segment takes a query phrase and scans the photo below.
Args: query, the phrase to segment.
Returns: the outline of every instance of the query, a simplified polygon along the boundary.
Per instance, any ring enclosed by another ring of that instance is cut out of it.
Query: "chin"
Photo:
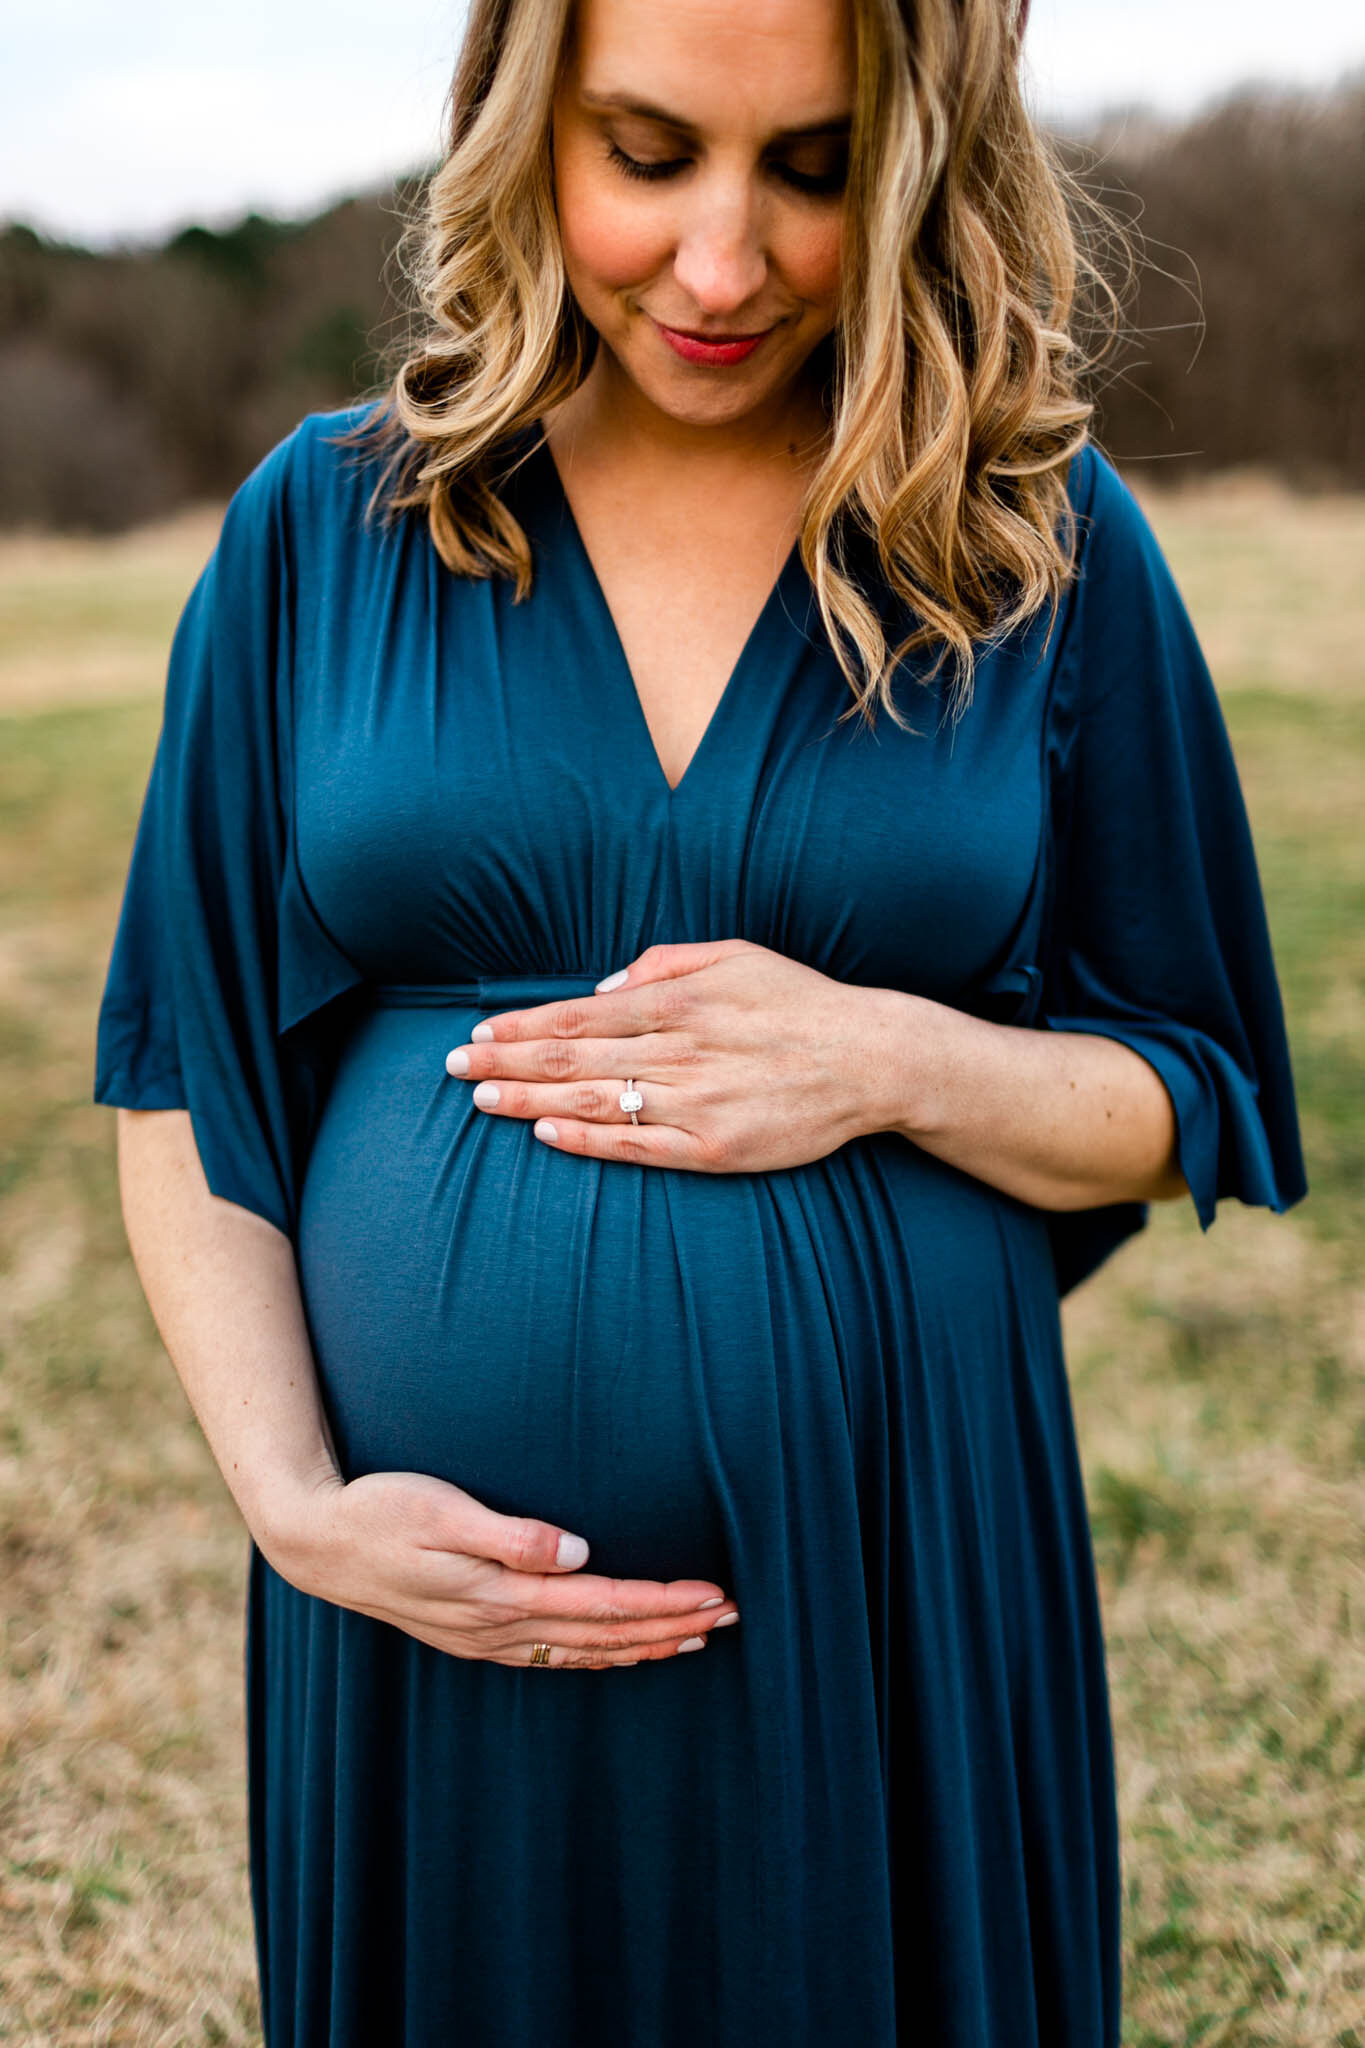
[[[648,317],[642,313],[631,314],[624,328],[598,330],[621,372],[656,410],[685,425],[727,425],[770,403],[774,395],[795,384],[822,346],[818,340],[799,360],[768,366],[761,378],[739,365],[726,369],[696,369],[671,356]]]
[[[677,385],[664,387],[637,377],[634,381],[642,393],[659,411],[683,424],[702,426],[730,424],[766,403],[772,395],[769,387],[693,392],[686,389],[681,378]]]

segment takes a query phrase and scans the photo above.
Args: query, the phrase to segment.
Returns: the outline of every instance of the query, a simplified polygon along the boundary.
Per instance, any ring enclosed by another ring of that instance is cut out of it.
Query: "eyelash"
[[[677,159],[658,162],[642,162],[628,155],[613,141],[608,140],[607,153],[610,160],[628,177],[651,182],[666,180],[686,166],[688,159]],[[831,197],[843,188],[845,178],[842,172],[821,177],[808,176],[780,163],[772,166],[776,174],[796,192],[809,197]]]

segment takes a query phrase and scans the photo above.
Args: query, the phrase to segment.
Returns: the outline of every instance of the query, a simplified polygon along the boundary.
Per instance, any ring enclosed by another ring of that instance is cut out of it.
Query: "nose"
[[[704,193],[698,191],[696,208],[682,223],[673,266],[678,282],[701,312],[714,316],[734,312],[757,296],[766,278],[768,265],[759,211],[750,192],[740,184],[719,189],[713,185]]]

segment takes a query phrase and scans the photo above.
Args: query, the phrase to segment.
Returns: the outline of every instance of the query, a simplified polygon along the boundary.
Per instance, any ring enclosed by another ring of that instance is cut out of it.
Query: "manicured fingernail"
[[[595,985],[595,992],[601,993],[606,992],[617,987],[627,979],[629,968],[622,968]]]
[[[685,1640],[679,1644],[679,1653],[684,1653],[699,1650],[705,1647],[705,1637],[697,1636]]]
[[[724,1604],[724,1600],[725,1596],[716,1596],[698,1604],[699,1610],[711,1608],[715,1606]]]
[[[485,1080],[479,1083],[473,1091],[473,1101],[481,1107],[494,1107],[500,1100],[500,1090],[494,1082]]]
[[[467,1052],[462,1048],[456,1048],[447,1055],[446,1062],[446,1071],[453,1076],[467,1074],[469,1067],[469,1058]]]
[[[585,1561],[589,1553],[589,1547],[586,1541],[577,1535],[563,1533],[559,1538],[556,1555],[557,1564],[562,1567],[577,1567]]]
[[[731,1613],[721,1617],[712,1626],[716,1628],[729,1625],[738,1621],[740,1617],[737,1610]]]
[[[538,1119],[533,1126],[534,1133],[537,1137],[552,1143],[557,1142],[557,1129],[553,1123],[545,1119]]]
[[[491,1040],[494,1036],[491,1024],[483,1021],[474,1026],[470,1034],[471,1041],[482,1041]]]

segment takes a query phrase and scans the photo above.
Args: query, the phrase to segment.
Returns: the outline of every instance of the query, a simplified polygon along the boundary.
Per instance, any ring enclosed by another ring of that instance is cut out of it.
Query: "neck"
[[[712,424],[681,421],[653,404],[605,345],[600,344],[583,384],[555,410],[552,430],[567,452],[591,449],[595,458],[609,463],[628,454],[631,465],[643,462],[656,476],[681,471],[694,478],[701,472],[716,478],[759,467],[783,467],[805,473],[814,467],[828,442],[828,427],[817,390],[810,379],[784,389],[739,419]]]

